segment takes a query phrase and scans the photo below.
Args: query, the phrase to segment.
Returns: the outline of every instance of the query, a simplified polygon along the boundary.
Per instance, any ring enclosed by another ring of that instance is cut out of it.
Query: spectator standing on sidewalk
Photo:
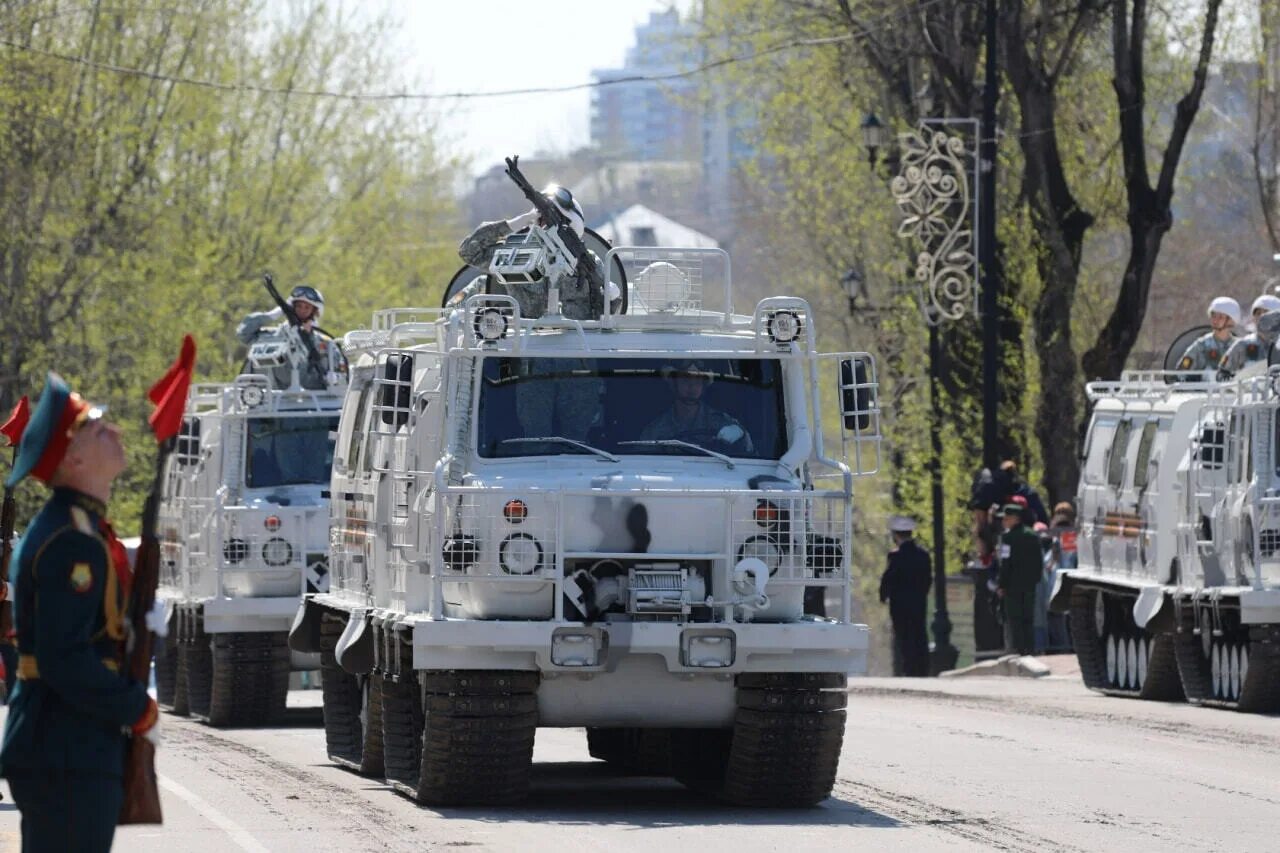
[[[1010,502],[1003,508],[1003,523],[1005,531],[1001,538],[999,575],[997,594],[1004,602],[1006,633],[1006,647],[1022,655],[1032,654],[1034,647],[1034,617],[1036,589],[1043,572],[1043,557],[1038,536],[1024,524],[1022,506]]]

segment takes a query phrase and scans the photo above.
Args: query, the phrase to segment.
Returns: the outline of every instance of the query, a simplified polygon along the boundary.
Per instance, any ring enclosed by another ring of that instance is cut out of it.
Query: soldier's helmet
[[[324,308],[323,296],[318,289],[309,285],[300,285],[294,288],[286,301],[292,307],[298,302],[305,302],[315,308],[317,322],[321,318]]]
[[[1256,314],[1260,309],[1266,312],[1280,310],[1280,297],[1269,294],[1263,294],[1255,299],[1252,304],[1250,311],[1251,315]]]
[[[559,209],[567,216],[573,229],[579,238],[583,238],[585,231],[585,217],[583,209],[570,190],[557,184],[550,184],[541,191],[546,198],[556,204]]]
[[[692,377],[702,379],[707,386],[714,381],[715,373],[703,362],[696,360],[683,360],[662,368],[662,375],[669,380],[673,380],[678,377]]]
[[[1258,318],[1257,323],[1257,335],[1263,340],[1269,342],[1274,342],[1280,334],[1280,310],[1271,310]]]
[[[1209,314],[1219,313],[1228,316],[1235,324],[1239,324],[1241,320],[1241,310],[1238,302],[1230,297],[1220,296],[1213,299],[1208,309]]]

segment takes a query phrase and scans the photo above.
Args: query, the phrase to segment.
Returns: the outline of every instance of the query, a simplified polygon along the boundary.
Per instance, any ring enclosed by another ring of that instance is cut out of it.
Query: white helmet
[[[543,195],[557,205],[568,218],[572,227],[579,239],[583,239],[585,231],[585,216],[581,206],[574,197],[570,190],[560,185],[550,184],[542,191]]]
[[[299,285],[293,289],[286,302],[291,308],[298,302],[305,302],[313,306],[317,322],[323,314],[324,306],[323,297],[318,289],[308,285]]]
[[[1255,299],[1252,304],[1250,311],[1251,315],[1260,309],[1266,312],[1280,310],[1280,297],[1269,294],[1263,294]]]
[[[1241,316],[1239,303],[1234,299],[1230,297],[1221,296],[1213,299],[1208,309],[1208,314],[1220,313],[1230,317],[1233,323],[1240,324]]]

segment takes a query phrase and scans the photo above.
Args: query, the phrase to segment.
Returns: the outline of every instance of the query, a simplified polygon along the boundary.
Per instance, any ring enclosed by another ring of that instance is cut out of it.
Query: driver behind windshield
[[[663,373],[673,395],[671,408],[646,426],[641,433],[640,440],[665,440],[676,439],[702,445],[720,445],[745,454],[753,453],[754,449],[750,435],[735,418],[708,405],[703,399],[706,391],[714,379],[714,374],[699,361],[681,363],[673,368],[664,368]]]

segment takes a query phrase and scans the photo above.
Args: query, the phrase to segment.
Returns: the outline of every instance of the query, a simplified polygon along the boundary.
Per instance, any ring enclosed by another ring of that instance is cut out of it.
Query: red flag
[[[148,419],[158,442],[163,442],[176,435],[180,429],[190,383],[194,370],[196,351],[194,339],[189,333],[184,338],[180,354],[161,379],[148,390],[148,397],[156,407]]]
[[[9,418],[0,428],[0,446],[18,446],[26,426],[30,418],[30,409],[28,397],[23,396],[15,406]]]

